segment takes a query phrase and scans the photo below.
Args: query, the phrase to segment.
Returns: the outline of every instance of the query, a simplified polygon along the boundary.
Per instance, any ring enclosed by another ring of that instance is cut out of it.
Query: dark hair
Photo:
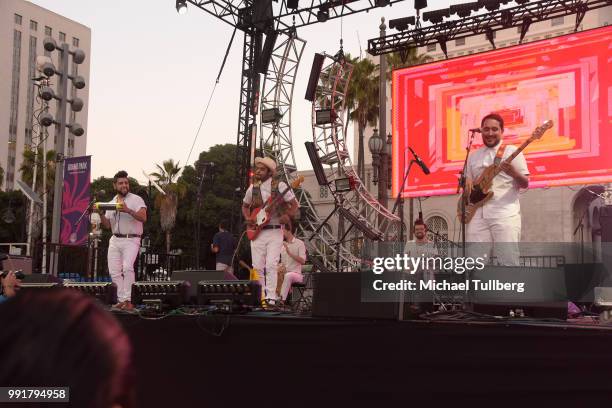
[[[113,179],[114,183],[115,181],[116,183],[119,178],[128,178],[128,173],[124,170],[120,170],[114,175]]]
[[[501,115],[500,115],[496,113],[491,113],[483,117],[483,119],[481,121],[481,127],[485,126],[484,125],[484,122],[488,119],[492,119],[498,121],[500,125],[500,127],[503,132],[504,128],[504,121]]]
[[[225,230],[229,229],[227,227],[227,221],[223,220],[219,222],[218,227]]]
[[[419,218],[414,221],[414,227],[416,227],[418,225],[423,225],[427,230],[427,226],[423,220]]]
[[[0,382],[4,386],[19,386],[30,385],[55,387],[66,386],[70,388],[70,407],[109,408],[118,403],[124,408],[134,407],[131,349],[128,337],[114,317],[99,306],[93,298],[72,289],[24,290],[0,305]]]

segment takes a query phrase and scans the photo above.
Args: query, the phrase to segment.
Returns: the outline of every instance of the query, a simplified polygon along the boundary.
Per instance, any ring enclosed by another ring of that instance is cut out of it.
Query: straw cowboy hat
[[[261,163],[269,169],[274,173],[276,172],[277,165],[273,159],[269,157],[256,157],[255,160],[255,164]]]

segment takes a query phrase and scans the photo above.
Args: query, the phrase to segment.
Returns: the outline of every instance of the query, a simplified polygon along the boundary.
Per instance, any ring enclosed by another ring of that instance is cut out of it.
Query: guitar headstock
[[[303,175],[298,176],[295,180],[291,182],[291,188],[294,189],[298,188],[304,181],[305,179]]]
[[[541,138],[545,132],[553,127],[554,123],[552,120],[546,120],[543,124],[537,127],[533,132],[531,138],[530,136],[530,141],[536,140]]]

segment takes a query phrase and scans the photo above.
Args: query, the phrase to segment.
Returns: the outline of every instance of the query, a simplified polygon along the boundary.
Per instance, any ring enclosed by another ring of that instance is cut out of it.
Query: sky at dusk
[[[192,5],[184,16],[175,11],[175,0],[109,0],[104,2],[89,0],[31,0],[31,2],[88,26],[92,30],[91,61],[87,153],[92,155],[92,178],[102,176],[111,177],[119,169],[126,169],[130,175],[144,182],[143,169],[152,173],[155,164],[171,158],[184,165],[220,68],[233,28]],[[297,34],[307,42],[300,65],[294,92],[292,118],[293,144],[298,170],[311,169],[303,143],[312,139],[311,120],[311,104],[303,98],[314,53],[323,51],[334,55],[338,50],[342,25],[345,50],[353,55],[365,55],[368,39],[378,36],[381,16],[389,19],[414,15],[413,2],[409,0],[393,6],[347,17],[333,20],[300,29]],[[241,59],[243,36],[238,32],[188,164],[193,164],[200,152],[216,144],[235,143],[237,133]],[[429,1],[429,9],[448,7],[450,1]]]

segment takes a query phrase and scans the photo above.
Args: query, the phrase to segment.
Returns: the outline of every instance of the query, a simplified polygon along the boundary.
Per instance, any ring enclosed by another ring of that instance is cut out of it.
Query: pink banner
[[[81,217],[87,210],[90,200],[90,180],[91,156],[66,158],[64,162],[64,175],[62,205],[62,214],[60,240],[60,244],[79,245],[86,245],[88,241],[89,219],[86,215]]]

